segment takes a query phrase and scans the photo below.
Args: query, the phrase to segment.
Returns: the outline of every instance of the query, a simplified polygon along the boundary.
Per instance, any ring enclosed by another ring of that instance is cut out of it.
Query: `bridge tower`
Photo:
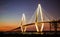
[[[41,18],[41,22],[43,22],[43,16],[42,9],[40,4],[38,4],[40,13]],[[42,23],[41,30],[40,31],[42,32],[44,25],[44,23]]]
[[[43,16],[42,9],[40,4],[38,4],[38,6],[36,16],[35,24],[37,32],[39,32],[39,30],[37,25],[38,23],[37,24],[38,20],[38,14],[40,13],[41,18],[41,22],[43,22]],[[42,25],[41,28],[40,32],[42,32],[44,25],[44,23],[40,24]]]
[[[22,26],[25,25],[26,21],[24,12],[22,15],[21,26],[21,31],[24,32],[26,31],[26,27]]]

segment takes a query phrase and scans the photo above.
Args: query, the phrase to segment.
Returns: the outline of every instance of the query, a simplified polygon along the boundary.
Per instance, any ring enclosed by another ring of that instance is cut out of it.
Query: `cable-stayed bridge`
[[[36,27],[36,31],[39,32],[40,32],[44,31],[44,27],[46,24],[44,23],[48,23],[50,31],[49,29],[50,32],[52,28],[52,25],[54,27],[54,31],[59,31],[57,29],[59,28],[60,29],[60,28],[59,26],[58,28],[58,24],[60,26],[60,21],[59,19],[56,19],[48,14],[49,13],[43,13],[44,11],[39,3],[38,6],[31,18],[32,19],[28,20],[30,22],[26,22],[27,20],[24,13],[22,14],[22,18],[20,22],[19,23],[20,26],[10,31],[15,31],[13,30],[19,31],[19,30],[23,32],[26,32],[27,31],[27,27],[31,25],[34,25]],[[40,24],[40,28],[38,27]]]

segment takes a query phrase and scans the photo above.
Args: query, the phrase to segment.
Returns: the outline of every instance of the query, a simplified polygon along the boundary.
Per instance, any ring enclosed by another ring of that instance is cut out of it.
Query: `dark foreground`
[[[13,32],[0,32],[0,36],[2,36],[6,37],[4,36],[9,37],[17,37],[21,36],[19,37],[24,36],[42,36],[51,35],[55,35],[53,36],[59,35],[60,37],[60,31],[55,32],[53,31],[49,31],[37,32],[31,32],[33,31],[29,32],[18,32],[20,31],[15,32],[11,31]]]

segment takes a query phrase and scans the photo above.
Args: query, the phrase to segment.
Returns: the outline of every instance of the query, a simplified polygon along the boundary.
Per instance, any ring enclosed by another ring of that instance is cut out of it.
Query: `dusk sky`
[[[50,14],[54,17],[59,19],[60,17],[60,1],[58,0],[38,0],[40,1],[36,0],[0,0],[0,31],[3,30],[4,30],[5,26],[7,29],[5,30],[9,29],[7,27],[11,26],[10,27],[11,29],[17,27],[18,25],[18,23],[21,18],[23,13],[25,13],[25,14],[28,20],[29,19],[30,19],[34,13],[38,5],[38,1],[39,2],[44,10],[48,12],[48,14]],[[14,26],[14,27],[13,28],[13,26]]]

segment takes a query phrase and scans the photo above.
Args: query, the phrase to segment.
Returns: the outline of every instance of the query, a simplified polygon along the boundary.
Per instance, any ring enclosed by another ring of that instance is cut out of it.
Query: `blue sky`
[[[29,19],[30,19],[34,13],[34,12],[36,9],[38,5],[38,0],[0,0],[0,22],[8,22],[6,23],[11,22],[13,22],[11,21],[15,22],[19,21],[21,19],[22,15],[22,13],[26,13],[25,14],[28,20]],[[60,0],[40,0],[40,2],[39,2],[44,10],[46,11],[53,16],[55,16],[55,18],[59,18],[60,16],[60,9],[59,11],[60,7],[59,4],[60,6],[59,1]]]

